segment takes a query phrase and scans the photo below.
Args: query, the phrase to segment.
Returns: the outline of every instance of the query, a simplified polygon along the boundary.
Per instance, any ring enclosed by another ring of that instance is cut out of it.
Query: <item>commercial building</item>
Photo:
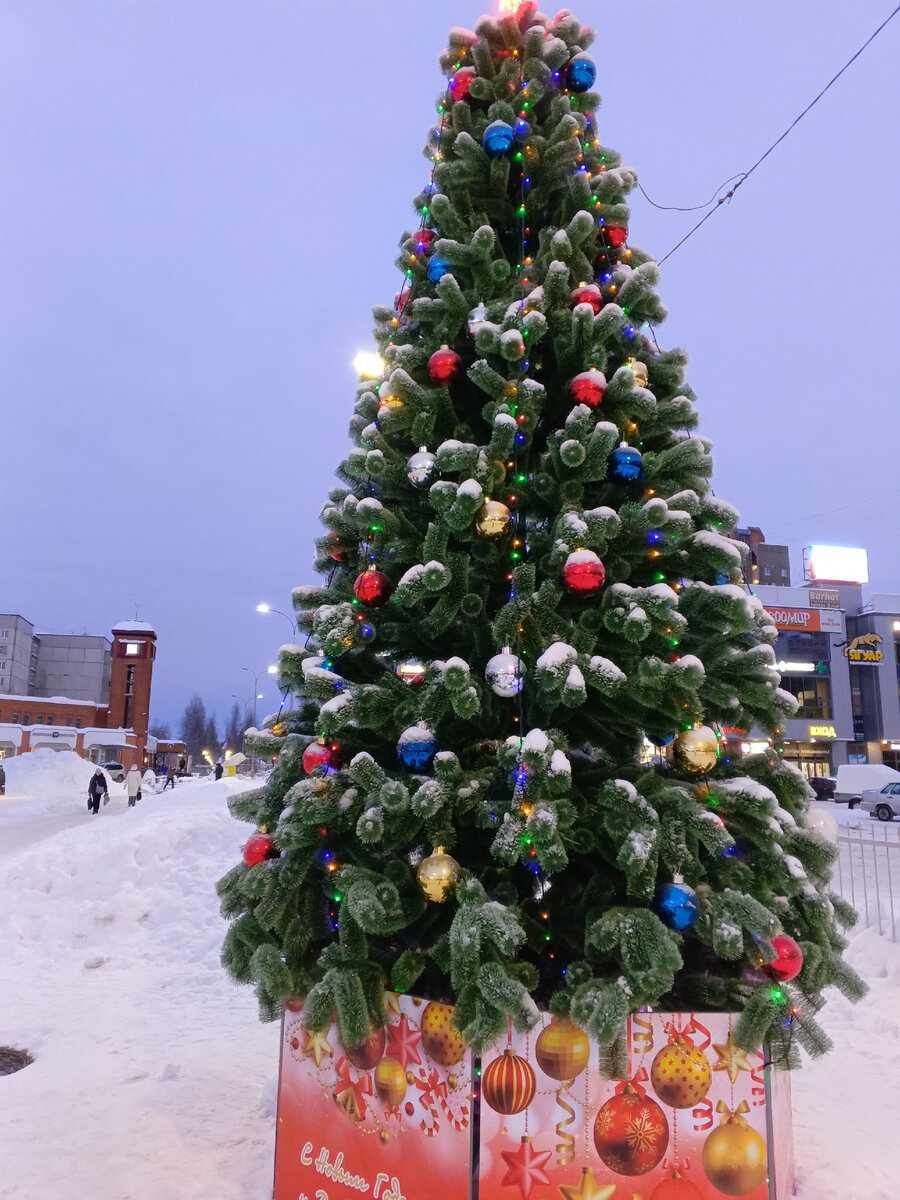
[[[782,545],[778,545],[766,542],[764,534],[759,527],[737,528],[734,534],[734,539],[743,543],[748,549],[743,566],[744,583],[753,585],[789,587],[791,582],[789,547]]]
[[[0,756],[18,754],[40,747],[73,750],[93,761],[145,762],[157,747],[148,734],[152,672],[156,654],[156,633],[148,623],[137,621],[120,622],[112,629],[112,639],[91,635],[35,634],[33,625],[20,615],[0,615],[0,648],[11,647],[5,658],[0,654]]]

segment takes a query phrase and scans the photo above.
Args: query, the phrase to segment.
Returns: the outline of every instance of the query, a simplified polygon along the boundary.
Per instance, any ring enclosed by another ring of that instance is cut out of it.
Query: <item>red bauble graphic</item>
[[[569,592],[582,597],[594,594],[601,588],[605,580],[605,569],[602,562],[596,554],[588,550],[580,550],[569,555],[563,568],[562,574],[564,585]]]
[[[593,408],[599,406],[602,402],[607,385],[605,376],[599,371],[592,369],[576,375],[569,384],[569,398],[576,404],[585,404]]]
[[[680,1175],[676,1169],[670,1177],[660,1182],[650,1196],[650,1200],[703,1200],[702,1194],[694,1184]]]
[[[582,285],[572,291],[571,296],[571,303],[573,308],[579,304],[586,303],[590,304],[595,314],[599,313],[603,303],[602,296],[600,289],[596,284],[589,284],[587,285]]]
[[[345,1047],[345,1053],[349,1062],[362,1071],[367,1071],[373,1068],[383,1056],[385,1045],[385,1030],[382,1028],[377,1030],[362,1042],[352,1047]]]
[[[456,378],[461,368],[462,360],[458,354],[445,345],[429,357],[428,370],[432,382],[441,386],[446,386]]]
[[[274,840],[271,835],[259,832],[252,835],[248,840],[243,849],[243,857],[247,867],[252,867],[266,860],[279,857],[279,852],[275,847]]]
[[[322,773],[326,767],[337,771],[341,765],[341,758],[339,746],[335,743],[320,738],[318,741],[310,743],[305,749],[302,756],[302,765],[307,774]]]
[[[490,1062],[482,1074],[482,1096],[485,1102],[498,1113],[511,1115],[521,1112],[531,1103],[536,1091],[536,1079],[534,1071],[528,1062],[516,1054],[512,1048],[508,1048],[504,1053]]]
[[[669,1138],[668,1125],[661,1106],[644,1094],[643,1089],[629,1082],[600,1108],[594,1124],[593,1136],[596,1149],[603,1163],[617,1174],[632,1176],[645,1174],[659,1164],[665,1153]]]
[[[449,81],[449,89],[450,95],[453,101],[460,101],[465,99],[468,95],[471,83],[475,77],[476,73],[474,69],[470,67],[463,67],[456,71]]]
[[[386,574],[374,569],[369,569],[355,579],[354,592],[358,600],[367,607],[374,608],[381,607],[387,603],[394,587]]]
[[[770,939],[776,955],[772,961],[761,968],[766,974],[780,982],[786,982],[795,978],[801,971],[803,964],[803,953],[798,944],[789,936],[783,934],[774,936]]]
[[[601,239],[606,245],[612,248],[619,248],[624,245],[628,237],[628,228],[614,225],[601,225],[599,230]]]

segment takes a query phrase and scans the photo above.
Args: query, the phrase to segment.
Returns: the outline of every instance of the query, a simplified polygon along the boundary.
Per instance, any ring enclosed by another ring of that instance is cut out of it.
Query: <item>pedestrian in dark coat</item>
[[[105,777],[101,769],[99,767],[92,777],[88,788],[89,802],[89,806],[94,815],[99,812],[101,797],[106,797],[108,800],[108,790]]]
[[[223,764],[221,758],[216,762],[214,772],[216,781],[220,780],[223,774],[224,769]]]

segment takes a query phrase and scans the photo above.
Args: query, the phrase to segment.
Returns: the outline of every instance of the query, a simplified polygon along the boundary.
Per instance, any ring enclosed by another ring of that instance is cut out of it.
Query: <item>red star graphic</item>
[[[522,1139],[519,1149],[514,1152],[502,1151],[501,1156],[507,1162],[508,1169],[502,1181],[503,1186],[517,1186],[524,1200],[528,1200],[535,1185],[540,1184],[549,1184],[549,1179],[544,1169],[551,1156],[552,1151],[536,1151],[529,1136]]]
[[[420,1031],[410,1027],[405,1014],[400,1017],[400,1022],[387,1028],[388,1045],[385,1052],[387,1056],[395,1058],[405,1071],[410,1063],[420,1064],[420,1059],[417,1047],[421,1037]]]

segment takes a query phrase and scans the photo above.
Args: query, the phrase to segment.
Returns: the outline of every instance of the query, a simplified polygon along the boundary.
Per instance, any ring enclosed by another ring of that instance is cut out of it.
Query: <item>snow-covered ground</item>
[[[17,1074],[0,1079],[0,1199],[12,1200],[264,1200],[271,1195],[279,1028],[258,1023],[252,991],[232,985],[218,962],[223,928],[213,884],[235,862],[251,828],[230,818],[224,800],[241,781],[191,781],[127,809],[122,786],[113,784],[111,801],[96,817],[87,812],[85,796],[69,787],[51,795],[0,799],[0,1045],[29,1049],[36,1061]],[[824,1013],[824,1024],[837,1045],[832,1054],[797,1073],[793,1080],[799,1200],[895,1200],[898,1194],[893,1081],[900,1076],[900,947],[870,930],[855,936],[848,957],[873,988],[867,1000],[855,1008],[835,994]],[[860,818],[834,805],[819,805],[842,823]]]

